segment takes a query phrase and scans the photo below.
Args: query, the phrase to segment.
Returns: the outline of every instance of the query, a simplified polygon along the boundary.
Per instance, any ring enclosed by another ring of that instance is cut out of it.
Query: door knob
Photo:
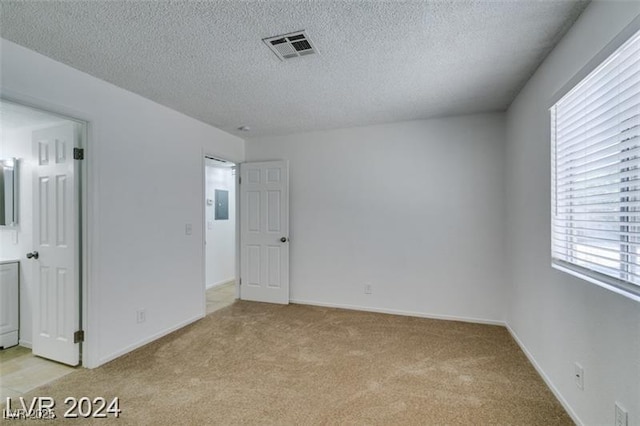
[[[287,242],[287,238],[285,237],[283,237],[279,240],[283,243]]]
[[[32,258],[37,260],[39,257],[39,253],[36,251],[34,251],[30,253],[27,253],[26,257],[29,259],[33,259]]]

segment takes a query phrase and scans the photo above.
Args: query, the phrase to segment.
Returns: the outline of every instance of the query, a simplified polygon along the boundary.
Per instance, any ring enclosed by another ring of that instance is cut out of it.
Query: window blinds
[[[552,255],[555,263],[600,278],[604,275],[606,282],[640,295],[640,32],[638,32],[551,108],[552,173]]]

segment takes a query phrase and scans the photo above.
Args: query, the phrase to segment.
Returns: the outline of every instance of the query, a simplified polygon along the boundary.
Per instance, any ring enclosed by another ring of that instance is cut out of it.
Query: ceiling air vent
[[[317,51],[308,37],[303,30],[291,33],[263,39],[265,43],[281,60],[290,59],[296,57],[317,53]]]

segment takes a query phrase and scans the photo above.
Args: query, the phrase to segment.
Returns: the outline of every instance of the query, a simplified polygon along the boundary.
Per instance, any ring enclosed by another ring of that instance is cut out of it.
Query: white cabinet
[[[18,345],[19,316],[19,262],[15,261],[9,261],[7,262],[0,262],[0,348],[5,348]]]

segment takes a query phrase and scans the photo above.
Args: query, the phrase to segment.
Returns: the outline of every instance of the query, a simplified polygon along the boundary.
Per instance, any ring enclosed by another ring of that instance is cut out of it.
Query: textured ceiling
[[[588,3],[564,0],[532,1],[345,1],[113,1],[15,2],[2,0],[0,18],[2,37],[244,138],[466,113],[506,110],[520,88]],[[260,39],[304,29],[321,53],[281,62]],[[251,126],[251,132],[236,131],[241,124]]]

